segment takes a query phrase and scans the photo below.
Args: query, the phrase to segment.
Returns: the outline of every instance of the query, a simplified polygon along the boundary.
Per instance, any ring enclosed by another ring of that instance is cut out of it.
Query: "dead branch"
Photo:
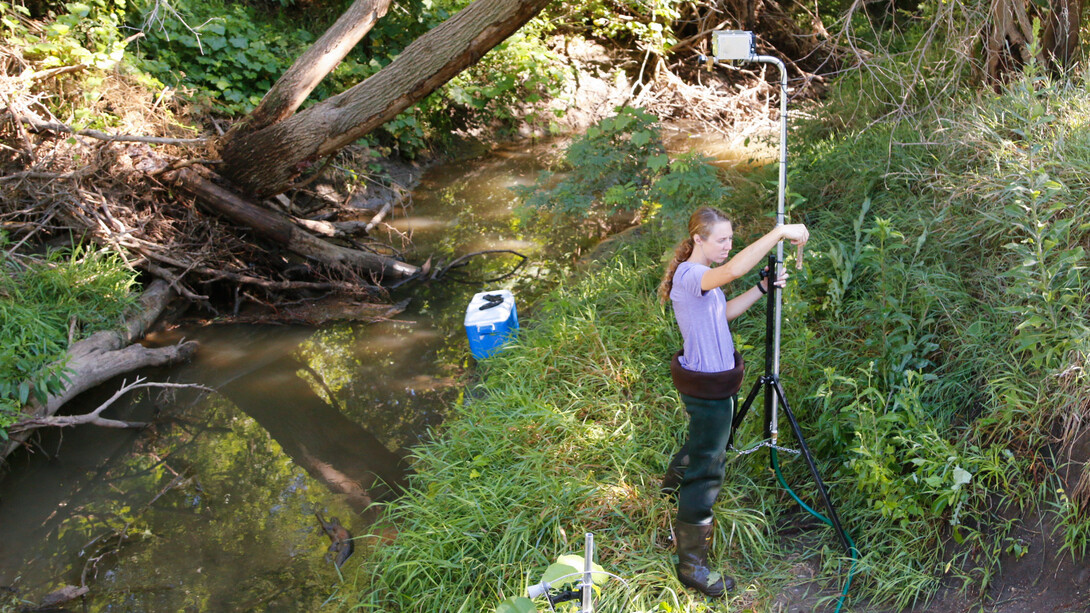
[[[23,152],[29,159],[32,165],[37,163],[37,158],[35,154],[33,145],[21,121],[19,121],[11,102],[7,95],[0,93],[0,101],[3,101],[12,119],[12,122],[19,134],[25,148]]]
[[[477,282],[490,283],[505,279],[515,274],[528,260],[527,256],[514,250],[504,249],[491,249],[478,251],[462,255],[443,267],[438,267],[431,277],[433,279],[441,279],[453,270],[467,265],[471,258],[484,255],[505,253],[514,255],[522,259],[516,264],[513,269],[501,276],[489,279],[474,281]]]
[[[387,202],[371,220],[365,225],[364,230],[365,233],[369,233],[377,224],[381,222],[392,208],[393,204],[393,200]]]
[[[66,124],[58,122],[46,122],[37,117],[32,113],[23,113],[18,116],[19,121],[28,125],[37,132],[47,131],[64,133],[88,137],[109,142],[133,142],[153,144],[204,144],[208,140],[204,138],[195,138],[191,139],[126,135],[112,135],[98,130],[84,129],[76,130]]]
[[[88,424],[111,428],[141,428],[146,426],[147,422],[134,422],[110,419],[101,417],[102,412],[111,406],[124,395],[131,391],[144,388],[197,389],[209,392],[215,391],[205,385],[156,382],[145,382],[145,377],[137,377],[132,384],[122,381],[121,387],[108,399],[98,407],[89,413],[75,416],[52,416],[27,419],[18,422],[9,427],[9,432],[21,432],[44,427],[67,427]]]
[[[42,80],[66,74],[83,71],[90,66],[84,63],[79,64],[57,67],[40,71],[35,71],[19,78],[31,81]]]
[[[198,198],[202,204],[263,236],[306,258],[312,259],[332,268],[366,272],[381,278],[399,279],[414,276],[420,271],[418,267],[389,257],[334,245],[302,229],[288,218],[256,205],[235,193],[220,186],[190,168],[168,172],[164,177],[186,192]]]

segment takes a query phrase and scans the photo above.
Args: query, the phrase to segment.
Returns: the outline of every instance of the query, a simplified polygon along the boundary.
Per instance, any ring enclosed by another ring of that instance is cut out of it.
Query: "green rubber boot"
[[[679,582],[710,597],[721,598],[725,592],[734,588],[735,582],[732,577],[721,575],[713,580],[713,572],[708,568],[707,555],[714,527],[712,523],[702,525],[677,522],[674,528],[678,559],[676,570]]]

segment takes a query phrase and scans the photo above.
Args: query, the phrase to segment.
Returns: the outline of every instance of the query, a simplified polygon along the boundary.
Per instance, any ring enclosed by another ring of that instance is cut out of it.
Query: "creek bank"
[[[148,374],[149,378],[194,381],[219,390],[219,394],[183,394],[165,400],[143,397],[115,406],[117,418],[151,421],[152,427],[139,432],[81,428],[65,432],[61,452],[49,460],[44,453],[23,455],[0,491],[0,540],[11,545],[0,558],[0,585],[13,585],[28,596],[51,592],[58,577],[76,586],[87,559],[76,554],[102,527],[79,522],[82,516],[109,517],[109,509],[132,508],[134,531],[125,531],[125,555],[105,555],[88,597],[97,606],[125,590],[148,610],[168,610],[187,597],[180,592],[139,591],[166,581],[210,602],[232,603],[261,597],[260,586],[274,579],[286,610],[316,610],[309,599],[318,590],[317,604],[326,598],[335,577],[332,564],[322,560],[331,542],[320,532],[313,513],[339,517],[351,535],[366,534],[374,517],[375,502],[389,500],[405,485],[405,451],[427,437],[457,399],[466,357],[463,295],[481,289],[449,281],[402,288],[414,297],[404,314],[367,325],[337,324],[314,328],[292,325],[242,325],[188,326],[190,314],[165,313],[166,329],[155,329],[147,344],[172,344],[183,338],[200,341],[201,349],[189,363]],[[501,154],[429,168],[415,194],[409,216],[389,220],[403,232],[411,233],[418,251],[450,254],[450,249],[475,250],[493,244],[530,244],[511,224],[512,184],[531,180],[548,145],[540,144],[530,153],[509,145]],[[348,577],[377,539],[360,537],[343,571]],[[551,279],[545,265],[519,288],[521,298],[530,295],[529,285]],[[56,429],[42,434],[41,446],[51,452],[61,444]],[[256,554],[259,566],[239,565],[234,560]],[[78,413],[89,399],[79,400],[67,409]],[[155,538],[137,538],[145,525]],[[277,558],[275,552],[293,552],[291,559]],[[89,393],[111,393],[106,385]]]
[[[13,425],[9,431],[11,435],[0,447],[0,462],[27,441],[34,427],[27,424],[53,417],[63,405],[83,392],[102,384],[117,376],[142,368],[170,365],[189,359],[197,350],[197,344],[191,341],[158,348],[150,348],[136,343],[158,318],[175,295],[166,282],[157,280],[149,286],[140,299],[140,311],[131,316],[120,330],[102,331],[72,345],[68,350],[66,362],[69,373],[62,390],[48,395],[44,403],[33,398],[24,408],[25,419]]]

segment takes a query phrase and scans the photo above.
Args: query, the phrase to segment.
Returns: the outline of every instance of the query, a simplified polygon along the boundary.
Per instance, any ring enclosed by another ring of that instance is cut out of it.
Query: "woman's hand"
[[[785,287],[788,276],[786,269],[780,271],[780,274],[775,282],[775,286],[781,288],[781,289]],[[764,277],[759,282],[759,284],[766,294],[768,287],[768,269],[767,265],[764,269],[765,273]]]
[[[806,243],[809,238],[809,232],[804,224],[789,224],[780,226],[782,238],[789,241],[795,245],[801,245]]]

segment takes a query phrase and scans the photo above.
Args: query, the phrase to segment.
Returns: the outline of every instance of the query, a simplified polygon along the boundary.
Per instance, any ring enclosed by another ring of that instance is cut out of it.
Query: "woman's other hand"
[[[775,282],[775,286],[781,288],[781,289],[785,287],[788,276],[786,269],[780,271],[780,274]],[[763,289],[767,292],[768,286],[768,269],[767,265],[764,269],[765,273],[759,283]]]

